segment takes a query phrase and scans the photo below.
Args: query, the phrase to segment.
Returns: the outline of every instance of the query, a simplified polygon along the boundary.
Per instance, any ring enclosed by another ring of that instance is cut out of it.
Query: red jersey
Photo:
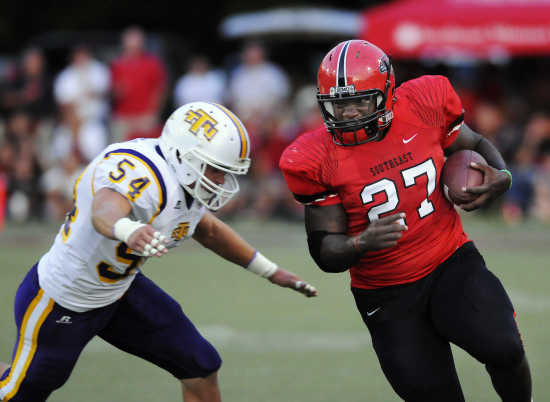
[[[447,79],[441,76],[423,76],[400,85],[395,91],[394,116],[390,129],[381,141],[354,146],[337,146],[325,128],[302,134],[284,151],[280,161],[280,166],[289,187],[299,202],[323,206],[342,203],[348,217],[347,235],[353,236],[365,230],[369,222],[391,214],[406,212],[405,222],[408,227],[395,247],[365,253],[358,263],[350,269],[351,286],[368,289],[406,283],[418,280],[431,272],[468,240],[454,206],[445,197],[439,181],[444,161],[444,150],[455,140],[464,117],[461,101]]]
[[[151,54],[144,53],[134,57],[121,57],[114,62],[111,67],[112,83],[115,96],[114,114],[118,116],[137,116],[157,112],[158,104],[165,85],[165,71],[163,65],[157,57]]]

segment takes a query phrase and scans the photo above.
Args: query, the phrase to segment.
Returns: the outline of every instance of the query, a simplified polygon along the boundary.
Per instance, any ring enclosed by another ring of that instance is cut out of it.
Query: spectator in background
[[[520,223],[526,218],[532,215],[541,218],[546,214],[547,205],[550,205],[550,192],[548,192],[548,179],[543,176],[549,172],[545,156],[548,152],[550,137],[550,115],[538,112],[532,115],[527,123],[519,145],[511,165],[511,170],[514,178],[512,187],[507,194],[501,209],[501,214],[505,222],[512,224]]]
[[[8,118],[5,136],[5,143],[0,154],[0,163],[7,176],[8,196],[7,211],[8,217],[18,222],[23,222],[33,218],[40,218],[42,209],[42,196],[38,182],[41,172],[41,168],[38,162],[37,152],[35,144],[35,130],[36,126],[30,114],[24,111],[16,111]]]
[[[473,124],[479,132],[487,133],[486,136],[499,150],[507,163],[513,161],[516,152],[520,146],[522,139],[522,131],[517,123],[521,116],[518,116],[514,119],[509,118],[514,116],[515,110],[521,108],[521,103],[514,99],[508,99],[508,106],[504,99],[499,101],[480,100],[474,109],[474,119]]]
[[[166,85],[166,74],[164,66],[158,57],[146,51],[145,46],[145,34],[140,28],[132,27],[125,30],[122,35],[122,53],[112,64],[111,68],[113,89],[113,141],[117,142],[136,137],[151,137],[160,134],[159,118],[165,97]]]
[[[278,114],[274,113],[260,118],[253,116],[248,120],[247,130],[254,133],[253,146],[255,162],[251,167],[251,175],[243,184],[243,196],[239,198],[240,204],[235,201],[236,207],[232,209],[246,210],[246,214],[257,219],[268,219],[274,217],[290,220],[303,220],[303,207],[297,203],[285,184],[278,165],[279,160],[284,149],[302,132],[318,128],[324,124],[322,117],[315,99],[316,87],[312,85],[306,85],[298,89],[292,101],[293,106],[285,105],[286,109],[278,108]]]
[[[550,223],[550,137],[546,137],[541,143],[538,149],[538,163],[535,170],[534,177],[534,185],[533,216],[539,220],[546,223]]]
[[[47,220],[58,221],[62,220],[66,213],[71,210],[74,194],[74,185],[76,180],[81,173],[84,167],[76,153],[69,153],[60,163],[51,167],[41,176],[40,187],[45,197],[44,215]]]
[[[480,100],[474,110],[474,114],[473,125],[478,132],[483,132],[485,137],[491,141],[495,145],[497,144],[499,132],[505,126],[505,119],[501,107],[494,102],[486,100]]]
[[[287,99],[290,92],[290,84],[286,73],[279,67],[267,59],[265,49],[259,42],[251,42],[246,45],[242,52],[242,62],[230,76],[229,89],[230,102],[238,115],[247,122],[252,116],[260,119],[270,115],[276,115]]]
[[[252,209],[257,218],[268,218],[272,216],[293,220],[303,220],[303,207],[297,203],[285,183],[278,166],[281,155],[285,148],[301,133],[319,128],[324,124],[316,99],[316,87],[312,85],[305,85],[299,89],[293,99],[292,111],[283,111],[272,119],[263,119],[262,124],[264,135],[260,135],[261,142],[257,144],[257,150],[256,163],[253,170],[253,177],[256,182],[254,189],[255,198]]]
[[[51,80],[46,71],[46,65],[43,53],[41,49],[36,47],[32,47],[25,50],[22,54],[21,60],[19,64],[16,68],[13,77],[7,83],[0,98],[0,102],[2,107],[8,114],[16,110],[24,110],[36,119],[40,120],[51,117],[52,113],[52,99]]]
[[[249,196],[247,214],[257,219],[268,219],[274,215],[283,216],[288,216],[288,212],[283,202],[286,193],[282,176],[278,167],[278,161],[285,147],[290,143],[289,132],[289,127],[292,122],[288,121],[288,117],[292,114],[280,112],[280,115],[268,115],[262,119],[255,119],[253,124],[249,124],[250,131],[254,132],[253,147],[255,162],[251,167],[250,181],[245,186],[246,190],[243,195]]]
[[[109,69],[104,64],[93,58],[91,52],[86,46],[80,45],[73,50],[70,65],[60,72],[54,83],[54,91],[55,99],[59,108],[60,119],[61,123],[56,132],[55,136],[65,136],[70,148],[78,152],[83,161],[87,162],[94,158],[108,143],[107,119],[109,115],[109,106],[107,97],[110,86],[110,76]]]
[[[3,84],[3,88],[0,92],[0,106],[6,117],[0,149],[0,178],[3,182],[1,186],[6,190],[6,204],[0,207],[5,207],[5,211],[0,211],[0,216],[7,214],[8,218],[17,222],[23,222],[33,218],[41,218],[42,200],[38,180],[41,172],[36,145],[37,134],[43,123],[47,123],[52,115],[53,107],[51,85],[51,80],[46,71],[46,64],[41,48],[33,47],[23,51],[20,59],[14,66],[13,72]]]
[[[523,145],[517,150],[514,160],[510,165],[510,170],[513,176],[513,184],[511,188],[505,196],[501,208],[501,215],[504,221],[509,224],[516,224],[521,222],[529,215],[533,201],[534,189],[534,171],[535,153],[530,147]]]
[[[10,142],[4,137],[0,143],[0,175],[3,175],[5,177],[10,174],[13,168],[16,153],[14,144]]]
[[[283,187],[277,165],[278,158],[287,143],[285,131],[288,124],[288,106],[287,101],[291,90],[289,80],[286,73],[278,66],[267,59],[265,47],[258,42],[248,42],[243,48],[241,54],[241,62],[229,76],[228,87],[228,101],[242,119],[251,137],[253,157],[255,161],[251,168],[251,174],[243,183],[243,191],[233,204],[246,199],[247,209],[250,214],[257,218],[267,218],[278,209],[280,198],[280,192]]]
[[[542,142],[550,137],[550,114],[543,112],[537,112],[532,115],[526,125],[525,130],[525,134],[523,140],[524,145],[533,149],[537,149]]]
[[[316,94],[317,90],[315,85],[304,85],[296,91],[293,104],[293,109],[295,114],[296,126],[295,131],[292,136],[292,140],[301,133],[314,130],[324,125],[323,119],[316,101]]]
[[[513,224],[519,222],[527,215],[532,198],[532,167],[530,163],[532,152],[526,149],[522,149],[522,131],[515,121],[510,119],[511,114],[508,109],[513,106],[507,104],[503,97],[495,90],[496,95],[491,98],[479,98],[474,108],[472,124],[477,132],[483,132],[485,137],[498,149],[506,163],[510,166],[510,170],[514,176],[514,187],[502,197],[490,205],[483,206],[480,210],[488,213],[499,210],[504,220],[508,223]]]
[[[225,79],[223,72],[212,69],[208,59],[205,56],[199,55],[191,58],[187,72],[181,77],[176,82],[173,95],[176,108],[184,104],[196,101],[203,101],[219,103],[224,103]]]

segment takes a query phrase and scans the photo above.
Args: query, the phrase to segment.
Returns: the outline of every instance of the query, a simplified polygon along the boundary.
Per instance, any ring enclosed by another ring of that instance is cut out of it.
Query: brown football
[[[441,183],[449,198],[456,204],[461,204],[473,201],[477,195],[462,191],[463,187],[471,187],[481,185],[483,181],[483,172],[470,167],[470,163],[474,162],[482,164],[487,164],[486,160],[477,152],[470,150],[461,150],[450,155],[445,162],[441,176]]]

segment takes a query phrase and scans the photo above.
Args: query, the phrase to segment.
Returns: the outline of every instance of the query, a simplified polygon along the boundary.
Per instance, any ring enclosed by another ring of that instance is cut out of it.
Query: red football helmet
[[[318,86],[317,99],[327,128],[332,135],[335,142],[340,145],[356,145],[368,142],[381,140],[384,136],[391,123],[393,116],[393,94],[395,87],[395,78],[390,58],[378,47],[364,40],[351,40],[340,43],[327,53],[321,64],[318,73]]]

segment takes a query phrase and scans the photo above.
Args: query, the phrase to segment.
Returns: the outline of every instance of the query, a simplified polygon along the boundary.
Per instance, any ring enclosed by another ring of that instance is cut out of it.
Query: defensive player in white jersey
[[[139,271],[149,257],[159,257],[191,237],[224,258],[268,279],[279,286],[291,288],[309,297],[317,295],[316,289],[293,274],[281,268],[258,252],[229,227],[207,210],[218,210],[240,190],[235,175],[247,174],[250,163],[250,142],[245,127],[233,113],[219,104],[194,102],[180,107],[169,118],[159,139],[142,139],[110,145],[91,162],[74,185],[74,203],[51,248],[28,273],[18,290],[15,301],[15,317],[19,332],[10,365],[0,363],[0,401],[44,402],[52,392],[63,385],[68,378],[84,346],[96,335],[120,349],[145,359],[168,371],[181,381],[184,402],[215,402],[221,400],[216,374],[222,362],[217,352],[200,334],[183,312],[179,304]]]

